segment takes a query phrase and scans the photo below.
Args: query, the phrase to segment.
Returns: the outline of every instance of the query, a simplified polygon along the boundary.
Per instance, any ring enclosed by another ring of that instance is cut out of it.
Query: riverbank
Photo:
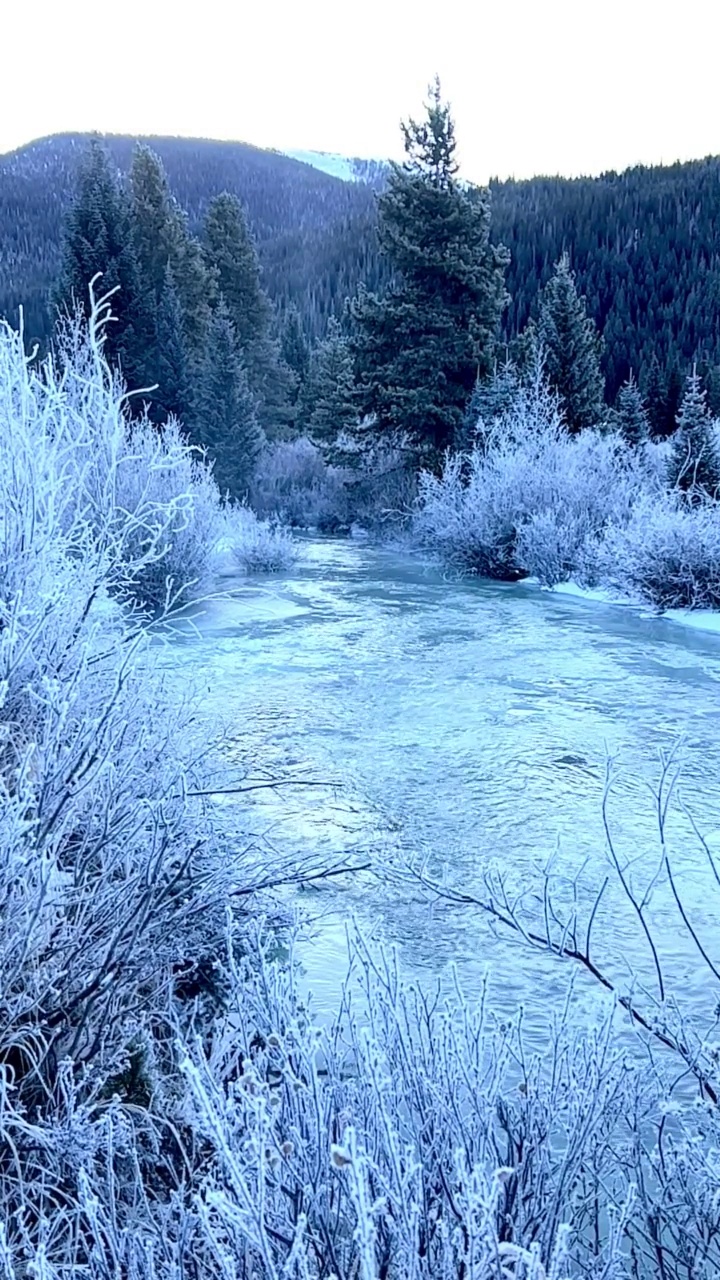
[[[544,587],[536,577],[523,580],[528,585],[536,586],[540,590],[593,603],[622,606],[638,611],[640,617],[656,619],[662,619],[705,632],[720,635],[720,610],[702,609],[672,609],[662,610],[650,609],[647,604],[621,596],[603,588],[588,588],[573,582],[559,583],[552,587]]]

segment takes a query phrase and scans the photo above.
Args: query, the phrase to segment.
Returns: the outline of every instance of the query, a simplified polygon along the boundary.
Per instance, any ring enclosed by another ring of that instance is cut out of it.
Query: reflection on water
[[[210,601],[191,621],[177,624],[174,643],[162,661],[201,676],[209,713],[221,716],[236,751],[258,773],[321,779],[319,788],[259,792],[242,799],[243,822],[279,852],[311,848],[332,858],[355,856],[381,869],[414,856],[464,887],[479,889],[487,863],[497,860],[527,886],[538,878],[538,868],[555,852],[557,869],[599,884],[608,866],[601,810],[607,758],[615,757],[617,778],[610,810],[620,855],[639,858],[637,876],[657,855],[651,786],[658,779],[660,755],[683,736],[683,796],[713,848],[720,844],[720,638],[614,606],[541,592],[530,586],[453,582],[409,556],[329,539],[306,543],[304,557],[288,576],[259,582],[223,581],[229,597]],[[384,886],[366,874],[302,895],[320,917],[302,957],[316,1004],[326,1009],[334,1005],[344,968],[345,922],[354,913],[366,930],[397,944],[407,971],[446,980],[451,962],[457,964],[465,989],[472,994],[489,964],[496,998],[507,1010],[522,1004],[539,1032],[566,987],[567,969],[557,960],[528,950],[469,909],[430,907],[414,890]],[[683,890],[711,941],[714,933],[706,857],[678,811],[669,831]],[[630,914],[609,894],[599,920],[599,941],[619,965],[630,962],[646,973],[647,960]],[[699,969],[663,890],[657,889],[649,906],[671,963],[700,1000],[703,990]],[[580,981],[576,999],[582,1005],[591,988]]]

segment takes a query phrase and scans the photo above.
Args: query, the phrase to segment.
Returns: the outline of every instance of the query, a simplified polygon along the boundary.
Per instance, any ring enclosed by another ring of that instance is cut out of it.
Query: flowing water
[[[297,897],[316,922],[301,952],[307,986],[321,1012],[334,1007],[344,975],[347,921],[355,917],[365,931],[397,945],[406,973],[448,986],[454,966],[469,997],[478,993],[488,967],[495,1004],[509,1012],[524,1004],[530,1029],[539,1035],[567,992],[568,964],[529,947],[472,907],[433,903],[411,882],[382,875],[415,860],[466,892],[481,894],[488,866],[498,864],[524,891],[542,883],[542,867],[552,855],[556,874],[570,878],[582,869],[581,898],[602,882],[609,864],[601,809],[608,757],[615,760],[609,823],[618,854],[643,888],[652,878],[660,849],[651,788],[659,779],[661,755],[682,740],[682,795],[713,851],[720,843],[720,638],[621,606],[539,591],[535,586],[450,581],[415,557],[347,541],[321,540],[304,543],[302,559],[289,574],[260,581],[224,580],[227,598],[212,600],[188,623],[178,624],[167,660],[180,672],[190,670],[204,689],[208,712],[223,719],[229,733],[229,755],[246,763],[254,776],[316,781],[314,787],[287,787],[228,798],[269,862],[296,852],[333,863],[372,863],[373,871],[327,881]],[[669,825],[669,842],[681,892],[708,946],[713,947],[719,899],[707,855],[677,805]],[[647,911],[672,974],[694,1001],[706,999],[709,981],[661,878],[650,896]],[[627,964],[651,981],[648,950],[635,919],[612,884],[597,915],[598,947],[616,976]],[[596,993],[590,978],[579,980],[573,998],[579,1013]]]

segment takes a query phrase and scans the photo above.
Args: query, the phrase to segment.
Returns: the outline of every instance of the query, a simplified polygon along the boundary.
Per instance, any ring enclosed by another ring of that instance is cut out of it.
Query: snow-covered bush
[[[227,518],[227,539],[234,559],[245,573],[261,573],[280,572],[290,568],[295,563],[298,553],[298,546],[290,531],[277,520],[260,520],[250,508],[240,506],[229,510]]]
[[[305,437],[294,440],[278,442],[268,446],[261,456],[254,474],[250,497],[252,507],[261,517],[279,520],[292,527],[316,529],[321,532],[331,532],[347,528],[349,523],[344,471],[326,463],[319,448]]]
[[[316,529],[320,533],[347,532],[353,524],[385,530],[409,518],[417,493],[417,479],[406,449],[369,438],[340,436],[333,446],[337,464],[328,464],[319,448],[306,438],[273,444],[266,449],[259,462],[250,495],[251,507],[262,517],[278,520],[292,527]]]
[[[65,460],[71,495],[68,512],[70,520],[87,520],[98,543],[107,550],[119,588],[144,606],[159,609],[169,600],[180,601],[202,584],[209,574],[221,524],[219,491],[200,454],[186,443],[176,421],[159,428],[145,416],[129,419],[124,388],[110,373],[101,357],[102,326],[108,314],[101,301],[88,330],[76,317],[60,334],[58,362],[47,364],[35,393],[47,421],[47,429]]]
[[[675,493],[659,498],[647,499],[637,504],[629,521],[611,524],[606,533],[600,556],[599,572],[604,583],[625,595],[651,604],[660,609],[677,608],[720,608],[720,504],[707,501],[691,508]]]
[[[355,938],[351,948],[355,980],[348,988],[338,1017],[322,1030],[314,1028],[295,991],[293,973],[261,959],[238,974],[226,1017],[241,1035],[220,1040],[209,1054],[189,1044],[182,1067],[192,1096],[191,1120],[211,1152],[199,1200],[203,1228],[233,1259],[239,1275],[251,1275],[253,1253],[263,1276],[293,1275],[290,1260],[305,1255],[308,1276],[321,1276],[331,1259],[334,1276],[425,1280],[471,1275],[483,1280],[580,1276],[621,1278],[619,1240],[630,1191],[618,1155],[627,1142],[626,1116],[647,1079],[623,1061],[603,1020],[580,1042],[562,1022],[550,1033],[547,1063],[527,1050],[519,1024],[498,1026],[483,999],[472,1008],[461,999],[454,1014],[402,980],[394,956],[380,955]],[[598,1182],[618,1195],[617,1209],[600,1209],[594,1194]]]
[[[159,1105],[158,1083],[173,1057],[168,1018],[179,1022],[218,995],[213,965],[225,933],[231,864],[218,854],[202,796],[208,786],[208,743],[197,736],[195,709],[177,690],[163,687],[139,618],[112,597],[137,586],[145,569],[159,559],[175,525],[177,489],[123,506],[122,460],[132,453],[142,495],[147,491],[140,468],[163,456],[121,440],[122,403],[97,349],[75,370],[37,369],[26,359],[20,336],[0,325],[0,1048],[0,1216],[5,1224],[4,1271],[31,1266],[38,1275],[43,1250],[72,1274],[71,1252],[86,1266],[90,1240],[102,1251],[102,1233],[95,1226],[93,1162],[103,1144],[116,1144],[118,1162],[134,1161],[136,1179],[150,1187],[164,1177],[168,1150],[150,1138],[149,1108]],[[135,1193],[118,1179],[111,1211],[122,1221]],[[137,542],[140,521],[151,527],[146,544]],[[138,1132],[132,1118],[140,1107]]]
[[[416,527],[419,537],[451,567],[489,577],[512,580],[531,575],[550,585],[576,575],[591,576],[597,546],[607,522],[627,520],[642,480],[642,464],[615,438],[587,430],[574,437],[567,434],[551,397],[528,390],[468,454],[449,457],[440,477],[425,472],[420,479],[420,499]]]

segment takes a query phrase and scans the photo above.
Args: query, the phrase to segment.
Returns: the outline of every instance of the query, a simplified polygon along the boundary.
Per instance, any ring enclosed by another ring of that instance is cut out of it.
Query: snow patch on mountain
[[[298,161],[309,165],[323,172],[347,182],[353,182],[358,180],[355,173],[352,160],[344,156],[332,153],[298,149],[291,149],[284,153],[290,157]]]
[[[365,182],[374,185],[382,182],[387,166],[386,160],[351,158],[336,153],[299,149],[285,150],[284,154],[298,161],[309,165],[322,172],[346,182]]]

